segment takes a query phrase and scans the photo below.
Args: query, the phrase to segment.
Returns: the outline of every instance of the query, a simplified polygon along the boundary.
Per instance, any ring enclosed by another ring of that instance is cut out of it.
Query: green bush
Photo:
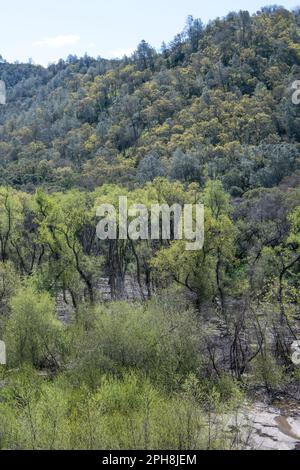
[[[160,449],[189,450],[213,448],[229,448],[231,444],[216,414],[214,421],[209,419],[195,400],[184,392],[169,396],[152,385],[150,381],[132,372],[124,375],[123,379],[103,376],[99,386],[93,391],[84,386],[74,388],[62,375],[53,381],[39,377],[32,369],[25,367],[10,377],[5,394],[1,394],[0,407],[0,449],[86,449],[90,450],[105,449]]]
[[[284,368],[276,362],[275,358],[269,355],[259,357],[252,363],[252,372],[254,375],[254,380],[255,382],[265,386],[268,391],[271,391],[275,389],[284,385],[288,377],[285,373]]]
[[[87,327],[87,318],[75,325],[70,333],[70,344],[72,344],[72,362],[77,377],[86,377],[91,385],[93,378],[89,375],[92,370],[96,378],[98,371],[120,375],[123,371],[135,369],[140,371],[156,383],[167,389],[173,389],[179,386],[190,372],[197,372],[200,366],[199,347],[199,336],[197,332],[197,324],[193,311],[165,311],[159,308],[155,302],[151,302],[147,305],[129,304],[124,302],[112,304],[107,307],[97,308],[93,314],[93,322]],[[78,373],[79,368],[83,373]]]
[[[17,366],[24,363],[29,363],[37,367],[48,365],[57,366],[58,354],[61,348],[62,334],[63,333],[61,324],[56,319],[54,301],[47,292],[38,292],[34,287],[25,287],[18,291],[11,301],[11,312],[5,326],[5,333],[4,337],[7,347],[8,364],[12,366]]]

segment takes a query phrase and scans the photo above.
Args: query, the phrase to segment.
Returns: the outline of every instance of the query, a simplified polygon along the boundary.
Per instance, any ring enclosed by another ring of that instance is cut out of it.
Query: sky
[[[71,54],[82,56],[85,52],[94,57],[100,56],[106,58],[121,57],[125,54],[129,55],[135,50],[138,43],[144,39],[154,47],[158,49],[164,40],[167,44],[178,33],[183,29],[187,16],[192,15],[206,23],[210,20],[224,16],[231,11],[247,10],[251,12],[256,12],[263,6],[276,4],[276,0],[269,1],[265,0],[115,0],[10,0],[6,1],[0,0],[0,54],[10,62],[18,61],[27,62],[30,57],[37,64],[47,65]],[[278,0],[279,4],[287,8],[291,9],[300,4],[300,0]]]

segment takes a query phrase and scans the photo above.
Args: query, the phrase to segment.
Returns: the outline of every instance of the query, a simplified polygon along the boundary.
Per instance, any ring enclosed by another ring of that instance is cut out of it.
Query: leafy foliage
[[[261,389],[272,397],[287,390],[299,400],[299,371],[291,356],[291,344],[299,337],[300,271],[299,108],[291,100],[291,83],[299,77],[300,63],[299,9],[291,12],[279,7],[269,7],[251,16],[248,12],[231,13],[204,26],[200,20],[189,17],[183,32],[158,52],[142,40],[133,56],[111,61],[73,56],[47,68],[26,64],[8,64],[0,55],[0,75],[8,87],[8,105],[0,107],[0,334],[7,343],[8,367],[0,367],[0,449],[227,449],[242,447],[244,442],[225,419],[239,413],[245,391]],[[152,204],[205,204],[205,242],[202,250],[186,252],[184,240],[176,240],[171,213],[171,239],[143,240],[97,240],[97,207],[102,204],[118,206],[120,196],[127,196],[129,205],[143,203],[150,212]],[[127,299],[128,277],[135,288],[132,302]],[[110,302],[104,302],[103,285],[109,291]],[[61,315],[61,304],[70,313]]]
[[[73,56],[45,69],[28,64],[12,65],[5,62],[0,63],[0,75],[8,86],[8,105],[0,109],[0,158],[2,169],[0,183],[31,191],[38,185],[53,190],[81,187],[92,189],[103,182],[139,184],[165,174],[183,181],[201,181],[210,177],[221,177],[227,190],[234,186],[242,193],[257,186],[274,187],[295,172],[299,175],[299,107],[292,104],[290,86],[299,76],[300,47],[299,28],[299,10],[290,12],[280,7],[264,9],[252,16],[243,11],[212,22],[204,28],[200,20],[189,17],[184,31],[159,53],[143,40],[132,57],[113,61]],[[159,160],[155,166],[153,156]]]

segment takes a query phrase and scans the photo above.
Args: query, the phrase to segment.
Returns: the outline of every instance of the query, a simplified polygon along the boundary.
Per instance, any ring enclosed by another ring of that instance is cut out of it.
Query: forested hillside
[[[300,338],[300,106],[292,102],[292,83],[300,79],[300,12],[276,7],[263,9],[252,17],[248,12],[234,13],[205,25],[190,16],[183,32],[158,52],[142,41],[133,56],[115,60],[70,57],[46,68],[29,64],[11,64],[0,60],[0,77],[7,85],[7,104],[0,107],[0,338],[6,342],[8,365],[0,369],[0,449],[215,449],[244,448],[251,445],[238,426],[228,426],[247,400],[261,398],[272,404],[275,398],[300,400],[300,365],[294,360],[292,344]],[[133,204],[205,204],[205,241],[203,250],[186,252],[183,240],[98,240],[96,208],[103,203],[116,205],[121,194]],[[138,293],[128,301],[128,278]],[[107,282],[111,300],[103,299],[102,283]]]
[[[186,182],[203,182],[209,177],[220,177],[226,189],[238,196],[255,187],[273,187],[286,179],[292,187],[297,183],[300,128],[299,124],[300,110],[291,103],[291,85],[299,76],[300,44],[299,30],[300,18],[299,11],[292,13],[280,8],[267,8],[252,17],[246,12],[233,13],[204,27],[200,21],[189,18],[185,30],[158,53],[145,42],[141,42],[133,56],[119,61],[95,60],[87,56],[81,59],[72,57],[46,69],[30,65],[0,64],[0,76],[8,85],[8,105],[0,110],[0,158],[2,167],[1,182],[31,192],[38,184],[52,190],[80,187],[91,189],[105,182],[119,182],[133,186],[163,175]]]

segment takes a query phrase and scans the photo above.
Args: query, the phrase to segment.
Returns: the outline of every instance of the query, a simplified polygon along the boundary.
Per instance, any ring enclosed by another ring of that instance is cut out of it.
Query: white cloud
[[[121,58],[125,56],[131,56],[132,54],[135,50],[134,48],[128,48],[126,49],[117,49],[110,52],[110,57],[115,58]]]
[[[80,40],[80,36],[78,35],[57,35],[59,36],[51,37],[46,37],[41,40],[34,43],[34,46],[40,47],[44,46],[56,48],[60,48],[77,44]]]

